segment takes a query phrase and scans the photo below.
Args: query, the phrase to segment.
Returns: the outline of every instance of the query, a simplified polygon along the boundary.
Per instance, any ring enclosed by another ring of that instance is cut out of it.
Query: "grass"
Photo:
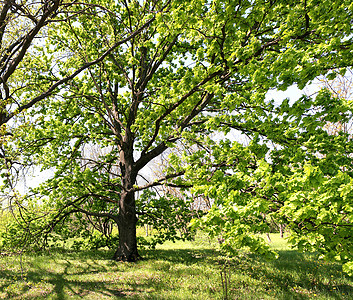
[[[58,251],[35,254],[22,255],[22,271],[19,256],[0,257],[0,299],[121,299],[223,299],[224,295],[221,278],[221,270],[229,278],[228,299],[353,299],[353,279],[342,273],[340,264],[317,261],[313,254],[303,254],[289,249],[284,240],[272,234],[272,246],[279,250],[280,258],[274,261],[266,261],[254,255],[243,253],[231,258],[223,257],[204,237],[192,242],[167,243],[154,250],[141,252],[145,259],[134,264],[128,263],[118,263],[111,260],[112,251]]]

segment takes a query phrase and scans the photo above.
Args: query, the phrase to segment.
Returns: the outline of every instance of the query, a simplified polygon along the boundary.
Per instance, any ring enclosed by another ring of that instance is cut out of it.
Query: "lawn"
[[[206,238],[200,237],[194,242],[167,243],[154,250],[141,250],[144,260],[134,263],[120,263],[110,260],[112,251],[57,251],[50,252],[0,257],[0,299],[115,299],[119,298],[136,299],[224,299],[225,295],[224,278],[229,279],[227,286],[227,299],[353,299],[353,278],[347,276],[342,273],[340,264],[317,261],[314,254],[303,254],[288,248],[284,240],[272,234],[272,247],[278,249],[280,255],[278,260],[266,261],[254,255],[242,253],[235,257],[228,258],[221,255]]]

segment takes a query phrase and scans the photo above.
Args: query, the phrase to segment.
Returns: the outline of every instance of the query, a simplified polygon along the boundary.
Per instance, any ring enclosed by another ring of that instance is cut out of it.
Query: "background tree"
[[[101,56],[99,63],[89,66],[81,76],[66,82],[59,93],[42,101],[30,110],[32,128],[19,134],[17,147],[23,150],[23,161],[55,169],[55,175],[33,192],[54,209],[48,218],[48,229],[62,222],[73,213],[110,218],[117,223],[119,230],[119,244],[114,259],[133,261],[139,257],[136,236],[136,226],[140,212],[136,206],[136,193],[157,185],[195,185],[195,193],[200,192],[215,199],[214,207],[206,219],[218,226],[217,220],[227,220],[225,230],[231,229],[228,240],[241,241],[240,245],[249,245],[255,250],[265,251],[256,238],[249,238],[245,231],[256,232],[264,230],[257,214],[273,209],[284,214],[283,218],[289,219],[295,212],[285,214],[284,198],[292,195],[276,192],[290,179],[295,190],[299,185],[299,175],[309,174],[307,185],[312,184],[309,170],[321,166],[338,165],[332,160],[318,160],[315,155],[319,144],[328,152],[331,146],[324,132],[318,131],[323,122],[336,118],[338,108],[348,112],[339,118],[347,118],[350,109],[324,93],[314,99],[303,97],[291,107],[286,100],[280,106],[265,100],[266,91],[276,88],[283,90],[296,82],[301,89],[318,75],[351,65],[352,51],[351,23],[352,7],[348,1],[220,1],[147,1],[107,1],[98,5],[92,2],[85,14],[78,14],[57,26],[50,33],[50,45],[45,53],[48,61],[54,54],[66,56],[55,66],[64,77],[80,66]],[[136,177],[148,164],[180,140],[187,145],[204,144],[212,148],[212,153],[201,150],[187,157],[189,166],[180,165],[178,157],[173,157],[165,177],[144,185],[139,184]],[[225,136],[232,128],[248,135],[252,140],[248,147],[222,139],[214,141],[209,137],[212,132],[222,132]],[[86,160],[83,148],[90,143],[109,148],[109,152],[82,169],[82,162]],[[271,161],[266,161],[269,150],[266,141],[276,144],[276,151],[271,151]],[[232,214],[225,218],[216,215],[220,208]],[[246,218],[235,209],[240,203],[245,207]],[[120,34],[134,32],[129,40],[120,40]],[[342,146],[345,141],[343,136],[335,145]],[[101,49],[114,49],[105,56]],[[234,224],[239,224],[241,231],[232,230]],[[311,107],[319,107],[319,112],[311,113]],[[209,155],[208,164],[203,163],[204,155]],[[306,215],[300,215],[301,220],[306,220]],[[184,183],[183,178],[193,180]],[[73,9],[81,10],[79,4]],[[310,168],[308,163],[316,162]]]
[[[351,69],[347,69],[344,75],[337,73],[332,73],[330,79],[326,77],[320,78],[320,81],[323,85],[332,95],[332,96],[347,102],[347,105],[353,98],[353,73]],[[325,129],[331,134],[337,134],[342,131],[346,133],[352,133],[352,124],[350,119],[348,122],[343,124],[340,122],[333,123],[329,123],[325,125]]]

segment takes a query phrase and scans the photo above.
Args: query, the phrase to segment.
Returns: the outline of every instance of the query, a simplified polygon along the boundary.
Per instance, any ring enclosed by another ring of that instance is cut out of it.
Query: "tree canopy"
[[[79,219],[85,216],[114,220],[119,230],[119,243],[114,259],[132,261],[138,259],[136,223],[147,217],[173,220],[170,225],[191,220],[187,205],[168,191],[158,197],[150,190],[158,185],[182,189],[186,198],[199,195],[211,198],[214,202],[210,211],[203,217],[192,222],[196,226],[202,226],[212,234],[223,234],[225,249],[232,250],[245,246],[261,253],[270,253],[258,234],[268,231],[269,219],[287,223],[291,231],[290,241],[301,249],[318,250],[327,258],[344,260],[348,271],[352,263],[352,237],[351,157],[352,143],[346,131],[331,136],[324,126],[329,122],[350,122],[352,103],[333,96],[325,89],[312,96],[303,95],[298,101],[270,99],[266,96],[270,90],[285,90],[295,83],[301,90],[321,74],[333,78],[352,65],[352,4],[348,1],[227,1],[223,0],[207,1],[93,1],[74,3],[46,27],[47,34],[28,56],[28,62],[14,72],[14,91],[23,106],[12,119],[22,125],[6,131],[10,139],[3,134],[2,153],[24,167],[34,165],[54,170],[54,175],[23,198],[21,204],[28,213],[22,215],[25,225],[33,231],[38,227],[41,237],[46,236],[58,225],[74,215]],[[170,154],[164,175],[144,182],[139,176],[146,167],[165,153]],[[2,165],[6,182],[4,189],[9,188],[12,181],[9,164]],[[38,226],[38,217],[31,214],[42,206],[42,223]],[[229,137],[247,135],[249,143],[245,144]],[[181,156],[172,151],[181,143],[186,150]],[[3,114],[10,116],[10,105],[4,102]],[[91,152],[95,147],[100,150],[97,156]],[[167,237],[175,237],[175,227]]]

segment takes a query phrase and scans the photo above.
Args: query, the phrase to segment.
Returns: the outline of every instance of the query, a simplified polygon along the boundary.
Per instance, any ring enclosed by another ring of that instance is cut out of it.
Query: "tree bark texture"
[[[137,244],[136,229],[137,220],[135,208],[135,200],[134,193],[126,193],[126,195],[122,195],[121,200],[123,207],[121,205],[119,213],[119,221],[118,225],[119,235],[119,246],[115,253],[113,258],[114,260],[134,262],[140,258],[137,248]]]
[[[137,220],[136,211],[135,194],[133,190],[133,186],[136,180],[137,173],[134,167],[133,154],[133,148],[130,143],[130,148],[127,142],[122,148],[120,154],[120,164],[122,176],[122,189],[119,205],[118,232],[119,230],[119,246],[115,253],[113,258],[114,260],[134,262],[140,258],[137,248],[137,243],[136,230]]]

